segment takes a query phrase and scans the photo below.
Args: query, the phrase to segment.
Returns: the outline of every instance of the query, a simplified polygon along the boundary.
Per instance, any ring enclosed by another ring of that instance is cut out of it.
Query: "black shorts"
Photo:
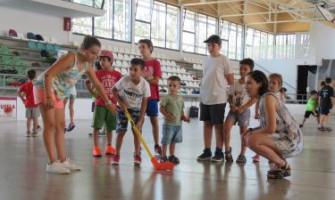
[[[330,112],[330,108],[329,107],[327,108],[322,108],[321,106],[320,113],[322,115],[328,115]]]
[[[200,121],[209,121],[213,124],[223,124],[223,123],[225,112],[226,103],[221,104],[207,105],[200,103]]]
[[[310,115],[312,115],[316,117],[318,117],[314,115],[312,111],[306,111],[304,116],[305,118],[309,118]],[[318,116],[320,114],[316,111],[314,111],[317,113]]]

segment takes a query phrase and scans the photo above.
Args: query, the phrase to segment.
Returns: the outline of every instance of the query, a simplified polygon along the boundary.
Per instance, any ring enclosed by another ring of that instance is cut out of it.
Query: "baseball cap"
[[[211,35],[209,38],[204,41],[204,43],[211,43],[209,42],[217,43],[219,46],[220,44],[221,46],[222,42],[221,38],[217,35]]]
[[[107,57],[111,60],[109,61],[113,61],[114,57],[112,52],[107,50],[102,50],[100,53],[99,57]]]

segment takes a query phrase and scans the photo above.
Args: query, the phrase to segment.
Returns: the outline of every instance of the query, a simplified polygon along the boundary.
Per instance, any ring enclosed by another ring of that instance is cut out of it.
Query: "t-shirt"
[[[141,108],[142,100],[144,97],[150,97],[150,87],[148,82],[142,77],[141,76],[140,82],[136,85],[132,82],[131,77],[132,76],[126,76],[122,78],[115,84],[115,88],[120,91],[119,92],[120,97],[125,103],[128,109],[139,109]]]
[[[318,103],[317,99],[314,99],[310,98],[307,103],[306,107],[306,111],[309,111],[316,110],[318,106]]]
[[[320,106],[323,108],[331,108],[332,106],[331,97],[335,96],[334,95],[334,89],[331,87],[327,85],[323,87],[322,87],[320,91],[319,92],[320,102]]]
[[[225,76],[229,74],[233,74],[233,68],[229,65],[228,60],[224,55],[220,55],[215,57],[211,56],[207,56],[203,61],[203,77],[201,82],[200,95],[200,102],[206,105],[222,104],[227,102],[227,80]]]
[[[28,108],[36,108],[37,106],[34,101],[33,86],[33,85],[32,81],[28,81],[19,88],[19,92],[24,93],[25,93],[26,98],[25,107]]]
[[[169,94],[169,95],[166,96],[161,100],[160,105],[165,107],[166,112],[175,116],[176,118],[176,120],[172,122],[165,119],[164,122],[164,124],[168,124],[176,126],[180,126],[182,125],[182,121],[181,119],[184,107],[184,101],[182,97],[180,96],[174,96]]]
[[[112,93],[112,89],[114,86],[122,77],[121,73],[118,72],[114,70],[109,71],[105,70],[98,70],[100,71],[96,71],[95,73],[98,79],[101,83],[107,95],[112,102],[114,104],[118,103],[117,102]],[[100,106],[105,106],[105,103],[103,99],[99,96],[96,100],[95,103],[95,105]]]
[[[155,59],[150,59],[152,60],[145,61],[145,68],[143,71],[143,77],[145,78],[150,76],[157,77],[161,78],[162,74],[161,70],[160,63],[159,61]],[[158,85],[154,85],[150,84],[150,86],[151,96],[147,99],[150,100],[152,99],[159,100],[159,87]]]
[[[239,80],[235,80],[233,85],[230,87],[229,91],[229,95],[231,95],[233,100],[234,105],[237,107],[241,106],[247,103],[250,99],[246,92],[245,88],[245,84],[240,84]]]

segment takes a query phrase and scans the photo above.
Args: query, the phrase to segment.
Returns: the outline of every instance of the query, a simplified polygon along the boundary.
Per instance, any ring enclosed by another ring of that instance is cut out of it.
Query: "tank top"
[[[77,59],[78,54],[76,52],[75,54],[75,58],[73,66],[70,69],[59,72],[59,73],[52,77],[52,89],[56,94],[59,99],[63,99],[67,97],[70,93],[71,90],[86,71],[88,64],[86,61],[84,64],[84,68],[80,71],[79,72],[78,65],[78,57]],[[45,89],[44,86],[44,79],[45,71],[39,75],[34,85],[36,88]]]

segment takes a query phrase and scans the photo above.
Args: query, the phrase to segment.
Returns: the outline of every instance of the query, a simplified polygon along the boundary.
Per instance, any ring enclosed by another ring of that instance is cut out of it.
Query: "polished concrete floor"
[[[288,160],[292,168],[292,176],[282,180],[267,180],[266,174],[269,167],[265,159],[261,159],[261,163],[255,164],[251,161],[252,152],[248,150],[247,155],[248,161],[245,165],[218,163],[197,163],[196,158],[203,150],[202,133],[202,124],[193,119],[190,124],[184,124],[184,142],[177,146],[177,154],[182,162],[172,171],[155,171],[144,151],[142,167],[134,167],[132,161],[133,144],[131,134],[127,135],[123,146],[120,166],[112,166],[110,157],[95,158],[91,157],[92,139],[88,137],[90,121],[86,120],[76,122],[76,128],[71,132],[66,134],[66,145],[68,156],[82,166],[83,170],[66,175],[46,174],[45,169],[47,160],[41,136],[34,138],[26,138],[24,122],[0,122],[0,158],[1,162],[0,173],[0,200],[21,200],[25,199],[32,200],[60,200],[64,199],[77,200],[120,199],[124,200],[133,199],[139,200],[164,199],[183,200],[187,199],[198,200],[204,199],[209,200],[215,199],[236,200],[250,199],[269,200],[283,199],[306,200],[335,200],[335,132],[319,132],[316,128],[316,122],[310,118],[303,129],[305,142],[305,148],[299,156]],[[234,149],[233,156],[237,157],[239,148],[238,129],[234,127],[232,145]],[[150,126],[146,121],[143,133],[151,148],[153,145]],[[331,116],[331,126],[335,127],[335,117]],[[101,144],[105,144],[105,138],[101,138]],[[299,122],[302,116],[297,116]],[[258,122],[253,121],[254,126]]]

